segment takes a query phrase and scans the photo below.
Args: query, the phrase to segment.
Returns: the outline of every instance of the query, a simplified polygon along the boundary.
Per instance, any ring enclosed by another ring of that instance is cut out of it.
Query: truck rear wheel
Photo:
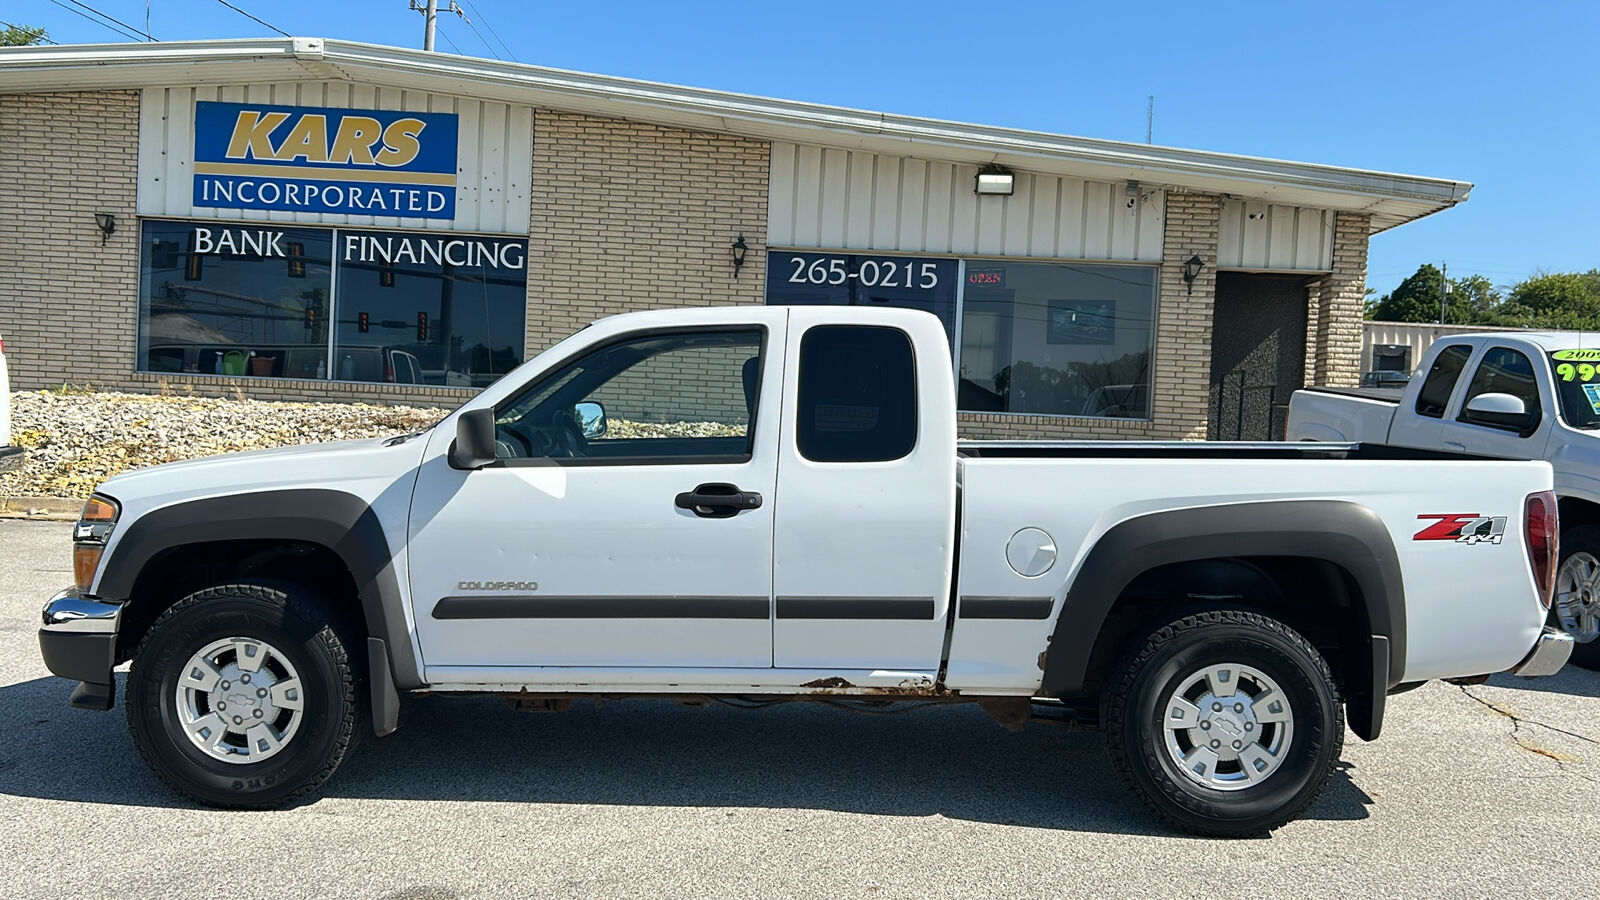
[[[1328,666],[1314,647],[1285,624],[1250,611],[1218,610],[1193,614],[1168,624],[1131,647],[1114,670],[1102,698],[1102,721],[1112,762],[1156,814],[1192,832],[1219,837],[1263,834],[1295,818],[1317,798],[1329,779],[1343,743],[1343,710]]]
[[[1575,641],[1570,659],[1573,664],[1592,670],[1600,670],[1600,525],[1582,525],[1565,530],[1560,537],[1561,560],[1558,567],[1555,601],[1552,606],[1549,624],[1571,634]]]
[[[265,808],[290,804],[321,787],[356,744],[358,707],[357,679],[345,638],[331,620],[324,604],[297,589],[256,584],[233,584],[200,591],[181,600],[155,620],[137,651],[128,680],[126,712],[136,747],[155,773],[175,789],[207,805],[237,808]]]

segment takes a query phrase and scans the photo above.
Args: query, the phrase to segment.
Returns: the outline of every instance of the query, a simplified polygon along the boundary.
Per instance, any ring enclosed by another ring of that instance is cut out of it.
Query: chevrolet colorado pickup
[[[1059,701],[1098,716],[1114,764],[1156,813],[1202,834],[1256,834],[1296,817],[1325,786],[1349,725],[1364,740],[1378,737],[1388,692],[1423,680],[1559,670],[1571,643],[1545,624],[1554,572],[1556,513],[1549,465],[1357,445],[959,442],[949,339],[934,315],[890,308],[739,307],[633,313],[599,321],[537,356],[420,435],[213,457],[113,477],[89,501],[74,536],[75,586],[48,602],[39,639],[50,670],[78,682],[71,703],[104,710],[114,704],[114,666],[131,659],[124,706],[137,748],[160,777],[202,804],[255,808],[296,802],[325,784],[365,730],[393,732],[403,695],[497,694],[521,708],[560,710],[579,698],[817,699],[857,706],[974,701],[1004,726],[1023,727],[1035,698]]]
[[[1375,442],[1405,447],[1454,451],[1490,457],[1548,460],[1553,466],[1561,531],[1556,593],[1549,624],[1573,636],[1572,663],[1600,670],[1600,367],[1600,339],[1575,332],[1493,332],[1450,336],[1432,344],[1416,376],[1401,390],[1371,391],[1316,388],[1296,392],[1291,399],[1287,431],[1290,440]]]

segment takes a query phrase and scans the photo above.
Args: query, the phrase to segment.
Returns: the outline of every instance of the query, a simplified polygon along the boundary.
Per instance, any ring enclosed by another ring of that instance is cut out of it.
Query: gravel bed
[[[17,469],[0,475],[0,496],[84,498],[106,479],[126,470],[216,454],[300,444],[395,435],[424,429],[436,423],[448,411],[431,408],[332,403],[301,403],[116,393],[66,393],[45,391],[12,393],[12,442],[25,448],[25,459]]]

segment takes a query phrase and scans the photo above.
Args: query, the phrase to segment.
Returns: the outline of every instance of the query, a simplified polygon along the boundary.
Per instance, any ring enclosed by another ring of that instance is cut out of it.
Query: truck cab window
[[[1428,372],[1416,402],[1416,411],[1418,415],[1436,418],[1442,418],[1452,392],[1471,353],[1471,346],[1463,344],[1446,347],[1438,354]]]
[[[1466,423],[1506,428],[1503,424],[1475,421],[1473,414],[1464,408],[1477,396],[1489,393],[1508,394],[1522,400],[1526,414],[1526,422],[1539,423],[1542,413],[1537,382],[1531,361],[1525,354],[1511,348],[1496,347],[1489,350],[1479,364],[1472,378],[1458,420]]]
[[[646,334],[608,343],[562,365],[496,413],[497,458],[636,463],[749,459],[761,370],[763,333],[759,328]]]
[[[908,455],[916,444],[918,423],[914,355],[909,336],[897,329],[877,326],[829,325],[810,328],[801,340],[799,360],[797,445],[803,457],[816,462],[870,462],[894,460]]]

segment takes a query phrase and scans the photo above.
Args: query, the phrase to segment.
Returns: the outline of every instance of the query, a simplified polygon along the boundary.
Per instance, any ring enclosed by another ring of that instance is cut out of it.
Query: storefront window
[[[940,318],[954,344],[957,298],[958,260],[854,254],[771,251],[768,258],[766,301],[775,305],[806,305],[885,306],[925,310]]]
[[[1156,273],[1154,268],[1082,264],[969,260],[962,309],[958,405],[964,411],[1126,418],[1149,418]]]
[[[483,388],[522,362],[526,307],[526,241],[342,229],[338,233],[339,266],[334,351],[335,379],[350,381],[375,381]]]
[[[435,233],[365,231],[151,220],[143,223],[138,365],[143,371],[484,387],[522,362],[526,311],[526,241]]]
[[[321,377],[325,375],[332,233],[326,230],[147,221],[143,224],[138,363],[145,371],[276,377]]]

